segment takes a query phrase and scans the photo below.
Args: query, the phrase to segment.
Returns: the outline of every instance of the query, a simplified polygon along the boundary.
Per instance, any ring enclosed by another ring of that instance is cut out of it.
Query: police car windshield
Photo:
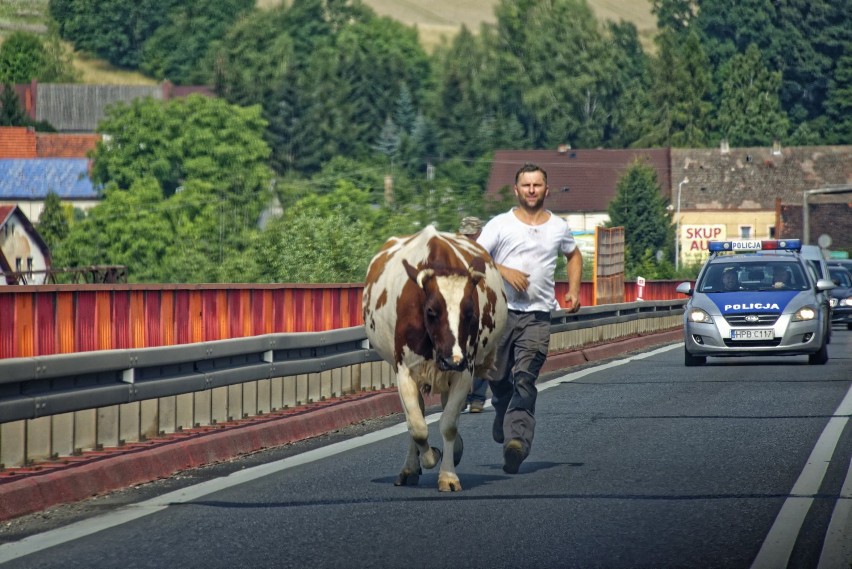
[[[809,289],[809,282],[801,264],[794,262],[785,262],[775,258],[757,262],[729,263],[710,263],[697,286],[697,291],[703,293],[712,293],[752,291],[803,290]]]

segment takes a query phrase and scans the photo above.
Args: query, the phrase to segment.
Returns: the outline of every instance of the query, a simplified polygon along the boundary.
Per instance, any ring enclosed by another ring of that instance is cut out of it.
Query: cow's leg
[[[438,489],[443,492],[460,491],[462,487],[454,467],[460,462],[463,449],[463,440],[457,430],[459,416],[470,390],[472,380],[469,373],[464,373],[451,382],[449,393],[442,400],[444,408],[440,422],[440,428],[444,444],[444,456],[442,461],[438,479]]]
[[[428,443],[428,426],[425,421],[425,409],[422,396],[407,367],[401,365],[397,374],[398,389],[406,419],[411,440],[405,463],[395,485],[416,484],[421,470],[421,465],[427,469],[434,468],[441,457],[441,452],[437,449],[430,447]]]

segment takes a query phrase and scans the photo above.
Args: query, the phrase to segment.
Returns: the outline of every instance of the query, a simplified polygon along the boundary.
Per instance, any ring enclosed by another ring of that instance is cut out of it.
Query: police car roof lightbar
[[[786,239],[784,240],[753,240],[731,241],[709,241],[708,248],[711,253],[746,251],[774,250],[801,251],[801,239]]]

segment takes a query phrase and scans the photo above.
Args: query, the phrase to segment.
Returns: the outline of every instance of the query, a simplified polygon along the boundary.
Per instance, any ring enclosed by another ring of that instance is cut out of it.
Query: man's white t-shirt
[[[525,224],[516,217],[513,210],[497,215],[486,224],[477,240],[490,254],[496,263],[529,274],[529,286],[526,291],[518,292],[504,281],[504,287],[507,296],[509,309],[523,312],[536,311],[548,311],[560,309],[555,297],[554,274],[559,254],[570,254],[576,247],[576,242],[566,221],[550,212],[550,218],[546,223],[534,226]]]

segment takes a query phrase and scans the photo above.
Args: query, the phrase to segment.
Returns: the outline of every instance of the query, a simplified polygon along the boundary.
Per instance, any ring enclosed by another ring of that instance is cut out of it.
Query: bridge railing
[[[277,333],[318,332],[362,325],[361,306],[362,284],[280,284],[113,284],[0,286],[0,359],[104,350],[130,349],[180,345]],[[651,281],[646,284],[644,297],[645,301],[679,299],[674,281]],[[581,288],[581,306],[591,306],[593,297],[592,282],[583,282]],[[636,284],[628,281],[624,288],[624,301],[636,301]],[[562,299],[567,291],[567,282],[556,282],[557,299]]]
[[[97,351],[0,360],[0,464],[8,469],[110,447],[117,447],[175,433],[298,407],[359,392],[395,387],[394,371],[370,348],[362,326],[306,333],[278,333],[173,346]],[[563,310],[552,313],[551,355],[625,338],[680,328],[684,301],[670,300],[587,307],[572,315]]]

